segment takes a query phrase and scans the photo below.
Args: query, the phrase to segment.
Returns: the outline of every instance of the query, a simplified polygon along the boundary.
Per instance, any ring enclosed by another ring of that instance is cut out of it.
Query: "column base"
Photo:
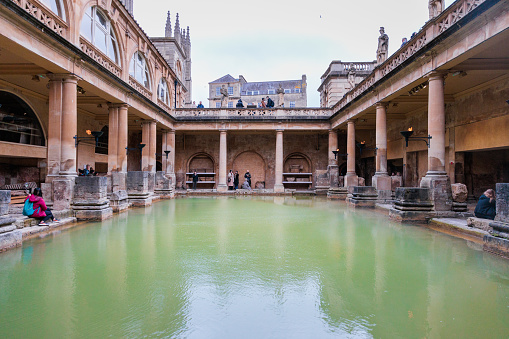
[[[329,183],[329,187],[334,188],[340,187],[339,186],[339,166],[335,165],[329,165],[327,168],[328,179]]]
[[[508,258],[509,258],[509,223],[497,221],[493,221],[488,224],[493,230],[493,235],[485,235],[483,238],[483,250]]]
[[[346,199],[348,205],[352,207],[357,207],[374,208],[377,201],[378,196],[375,187],[369,186],[352,186],[350,195],[349,193]]]
[[[107,198],[107,177],[82,176],[77,178],[76,177],[73,198],[73,203],[72,207],[74,215],[78,221],[93,220],[101,221],[112,216],[113,211],[109,204],[109,200]]]
[[[392,180],[390,176],[386,173],[376,173],[372,178],[372,185],[376,188],[378,196],[378,202],[383,203],[392,202]]]
[[[451,211],[453,205],[451,185],[449,176],[444,172],[435,172],[429,171],[424,178],[422,178],[420,186],[422,188],[428,188],[430,191],[430,198],[434,205],[434,211]]]
[[[129,206],[129,203],[127,191],[123,190],[119,191],[117,191],[112,193],[110,196],[110,206],[112,209],[114,213],[117,213],[127,210]]]
[[[228,186],[225,184],[218,184],[217,189],[218,192],[224,192],[228,191]]]
[[[328,199],[345,200],[347,196],[348,193],[347,188],[343,187],[338,187],[336,188],[329,188],[328,192],[327,193],[327,197]]]
[[[132,206],[139,207],[146,207],[152,205],[152,199],[153,191],[155,183],[155,175],[149,172],[145,171],[131,171],[127,172],[126,183],[127,191],[129,202]]]
[[[277,193],[284,193],[285,191],[284,185],[280,184],[278,185],[274,185],[274,192]]]
[[[359,182],[359,179],[357,175],[355,174],[349,174],[347,173],[344,177],[344,187],[349,187],[358,186]]]
[[[430,190],[426,188],[400,187],[396,189],[396,195],[394,204],[389,213],[390,219],[400,222],[411,223],[425,223],[432,217],[436,215],[433,212],[433,204],[430,198]]]

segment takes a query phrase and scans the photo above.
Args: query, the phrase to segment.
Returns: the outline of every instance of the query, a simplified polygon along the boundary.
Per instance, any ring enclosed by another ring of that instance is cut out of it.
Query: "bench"
[[[19,183],[15,184],[5,185],[0,189],[5,190],[10,190],[11,192],[11,200],[10,204],[23,204],[27,196],[26,188],[29,187],[28,188],[32,190],[36,188],[37,184],[34,182],[28,182],[26,183]]]

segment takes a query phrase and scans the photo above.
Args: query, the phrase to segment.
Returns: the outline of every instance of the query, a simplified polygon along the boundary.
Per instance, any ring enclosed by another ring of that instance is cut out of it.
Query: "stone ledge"
[[[468,226],[468,220],[457,218],[433,218],[430,222],[435,225],[439,226],[439,227],[455,231],[464,234],[470,235],[478,238],[482,238],[486,235],[490,234],[486,231],[481,229],[473,228]]]
[[[469,217],[467,220],[467,225],[472,228],[479,229],[486,232],[493,232],[493,228],[489,224],[493,221],[489,219],[485,219],[474,217]]]

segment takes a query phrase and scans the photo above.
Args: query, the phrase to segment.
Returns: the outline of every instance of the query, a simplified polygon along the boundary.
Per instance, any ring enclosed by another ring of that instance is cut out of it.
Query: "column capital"
[[[330,129],[328,130],[329,134],[337,134],[338,131],[333,129]]]
[[[222,128],[218,130],[220,131],[218,132],[222,133],[226,133],[228,130],[224,128]]]
[[[388,102],[377,102],[375,106],[377,108],[383,108],[387,109],[387,108],[389,104]]]
[[[279,128],[275,130],[277,134],[278,133],[283,133],[284,131],[284,129],[280,128]]]
[[[351,119],[347,121],[347,124],[355,124],[357,120],[358,119]]]
[[[445,73],[440,71],[435,71],[437,70],[433,71],[432,71],[425,76],[429,81],[434,80],[443,80],[445,77]]]
[[[114,103],[108,102],[107,104],[109,108],[127,108],[130,106],[126,103]]]
[[[56,74],[50,73],[52,74],[47,74],[47,76],[50,80],[50,82],[53,81],[62,81],[73,82],[77,83],[78,80],[80,80],[82,79],[78,76],[72,73]]]

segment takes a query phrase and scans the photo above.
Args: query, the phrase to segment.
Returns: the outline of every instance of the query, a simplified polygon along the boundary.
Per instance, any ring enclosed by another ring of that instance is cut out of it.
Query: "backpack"
[[[23,211],[23,215],[29,217],[34,214],[33,202],[31,202],[29,198],[27,199],[26,199],[24,204]]]

